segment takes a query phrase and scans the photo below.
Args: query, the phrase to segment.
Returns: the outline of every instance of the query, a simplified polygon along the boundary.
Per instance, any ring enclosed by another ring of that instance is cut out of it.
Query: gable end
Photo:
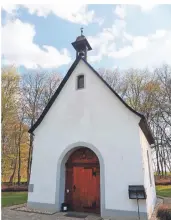
[[[71,75],[73,71],[76,67],[80,60],[82,60],[103,82],[111,91],[128,109],[141,118],[139,125],[146,137],[150,145],[154,143],[154,139],[145,119],[144,115],[141,114],[133,109],[117,94],[107,83],[98,73],[87,61],[80,57],[76,59],[68,71],[66,75],[62,81],[54,94],[50,100],[40,116],[34,125],[30,128],[28,132],[32,134],[33,134],[34,130],[38,127],[47,113],[54,102],[64,86],[67,81]]]

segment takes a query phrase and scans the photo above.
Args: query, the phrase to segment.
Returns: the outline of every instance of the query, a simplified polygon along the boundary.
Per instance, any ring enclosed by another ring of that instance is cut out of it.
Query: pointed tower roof
[[[88,41],[84,35],[83,34],[83,28],[81,28],[81,35],[76,38],[76,39],[72,44],[72,45],[76,51],[76,58],[80,56],[81,57],[85,59],[86,61],[87,59],[87,51],[93,50],[92,49]]]

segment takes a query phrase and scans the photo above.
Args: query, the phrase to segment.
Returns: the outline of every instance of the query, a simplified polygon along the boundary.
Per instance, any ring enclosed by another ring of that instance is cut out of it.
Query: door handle
[[[75,192],[76,188],[75,184],[73,187],[73,191]]]

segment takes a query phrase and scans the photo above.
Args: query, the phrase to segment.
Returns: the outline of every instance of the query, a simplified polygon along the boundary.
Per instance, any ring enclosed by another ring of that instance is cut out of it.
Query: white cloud
[[[92,53],[90,53],[89,58],[90,61],[93,62],[100,61],[103,57],[104,56],[110,56],[111,53],[116,50],[116,45],[115,40],[119,38],[123,33],[125,29],[126,25],[126,23],[125,21],[120,19],[116,19],[115,22],[111,28],[104,28],[102,32],[97,34],[96,36],[89,36],[88,39],[93,49]]]
[[[120,19],[124,19],[126,15],[126,13],[125,6],[123,5],[117,5],[114,11],[114,12]]]
[[[100,61],[101,60],[103,56],[107,56],[107,51],[109,47],[109,43],[110,45],[112,40],[113,42],[114,37],[111,31],[109,31],[106,29],[104,29],[104,31],[96,36],[95,37],[91,36],[88,37],[88,40],[93,49],[92,53],[89,54],[88,59],[92,62]],[[91,55],[92,54],[94,55]]]
[[[164,30],[160,29],[151,34],[144,36],[138,36],[132,35],[126,31],[126,21],[117,19],[111,28],[104,28],[101,33],[99,33],[95,36],[91,36],[88,38],[92,46],[93,50],[92,54],[90,54],[89,59],[91,62],[95,62],[100,61],[106,56],[114,59],[118,61],[124,65],[124,61],[129,66],[136,67],[141,66],[146,66],[162,64],[164,62],[171,64],[171,59],[170,61],[171,53],[171,31]],[[119,48],[117,42],[119,39],[121,43],[122,42]]]
[[[128,51],[124,51],[124,52],[121,57],[122,59],[121,61],[124,67],[125,64],[128,67],[139,67],[137,68],[150,67],[148,68],[155,67],[161,65],[165,63],[171,64],[171,58],[170,60],[171,54],[171,40],[170,42],[171,36],[171,31],[158,30],[153,34],[152,34],[145,36],[134,36],[131,44],[130,53],[125,53]],[[119,50],[116,54],[120,54],[123,49],[125,48],[122,48],[120,52]],[[114,58],[118,58],[117,56],[113,56]]]
[[[71,61],[70,55],[67,50],[67,49],[64,48],[63,50],[59,51],[55,48],[51,46],[45,45],[42,46],[42,48],[33,42],[34,37],[36,33],[33,25],[32,25],[28,23],[24,23],[18,19],[17,19],[13,21],[7,21],[7,22],[2,28],[2,54],[4,62],[5,63],[11,64],[15,64],[16,66],[23,65],[27,68],[34,68],[41,67],[45,68],[58,67],[62,65],[67,64]]]
[[[116,50],[111,52],[110,54],[109,52],[109,57],[118,58],[122,58],[126,56],[129,56],[132,52],[132,47],[130,46],[126,46],[122,48],[117,51]]]
[[[129,56],[124,58],[122,61],[123,65],[125,64],[128,67],[139,67],[139,68],[148,66],[149,67],[156,67],[161,65],[164,63],[170,64],[171,66],[171,58],[170,60],[171,54],[171,40],[170,42],[171,36],[171,31],[167,31],[165,35],[160,37],[161,38],[152,38],[155,36],[149,36],[148,39],[148,43],[147,47],[141,50],[137,51],[133,51]]]
[[[9,14],[15,14],[17,9],[18,9],[18,6],[14,4],[3,4],[2,7],[3,11],[4,10]]]
[[[23,7],[27,9],[30,14],[35,14],[40,17],[46,17],[50,14],[53,14],[61,18],[69,21],[75,23],[87,25],[88,24],[94,22],[98,23],[100,25],[103,23],[104,19],[102,18],[98,18],[95,16],[95,12],[92,10],[88,10],[88,6],[87,5],[79,4],[67,4],[69,5],[63,4],[53,4],[55,5],[49,4],[25,4],[21,5],[4,5],[2,6],[5,11],[9,14],[11,14],[15,12],[20,8],[18,7]]]
[[[133,37],[132,46],[134,51],[142,50],[146,48],[148,44],[148,37],[142,36],[135,36],[137,37]]]
[[[163,37],[167,34],[167,31],[165,30],[156,30],[156,32],[155,33],[150,35],[150,38],[153,39],[159,39]]]
[[[0,7],[2,7],[2,10],[6,11],[6,13],[4,19],[5,20],[10,20],[15,19],[16,16],[17,18],[18,13],[19,5],[13,4],[4,4]]]
[[[148,2],[150,3],[141,3],[137,5],[142,8],[140,9],[143,11],[148,11],[152,10],[155,6],[158,6],[154,3]]]
[[[30,14],[36,14],[37,16],[41,16],[46,17],[51,13],[63,19],[70,21],[74,23],[88,24],[88,23],[92,22],[95,17],[95,14],[93,10],[89,11],[86,5],[76,4],[69,4],[67,7],[66,4],[59,4],[52,5],[48,4],[40,5],[42,4],[37,5],[33,4],[28,4],[26,5],[22,5],[27,8]]]

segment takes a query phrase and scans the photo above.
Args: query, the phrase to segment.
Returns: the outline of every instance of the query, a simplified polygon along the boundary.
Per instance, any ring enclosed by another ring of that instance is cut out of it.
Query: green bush
[[[159,218],[161,220],[171,220],[171,209],[168,209],[170,208],[166,205],[162,205],[158,208],[157,213],[157,218]]]

